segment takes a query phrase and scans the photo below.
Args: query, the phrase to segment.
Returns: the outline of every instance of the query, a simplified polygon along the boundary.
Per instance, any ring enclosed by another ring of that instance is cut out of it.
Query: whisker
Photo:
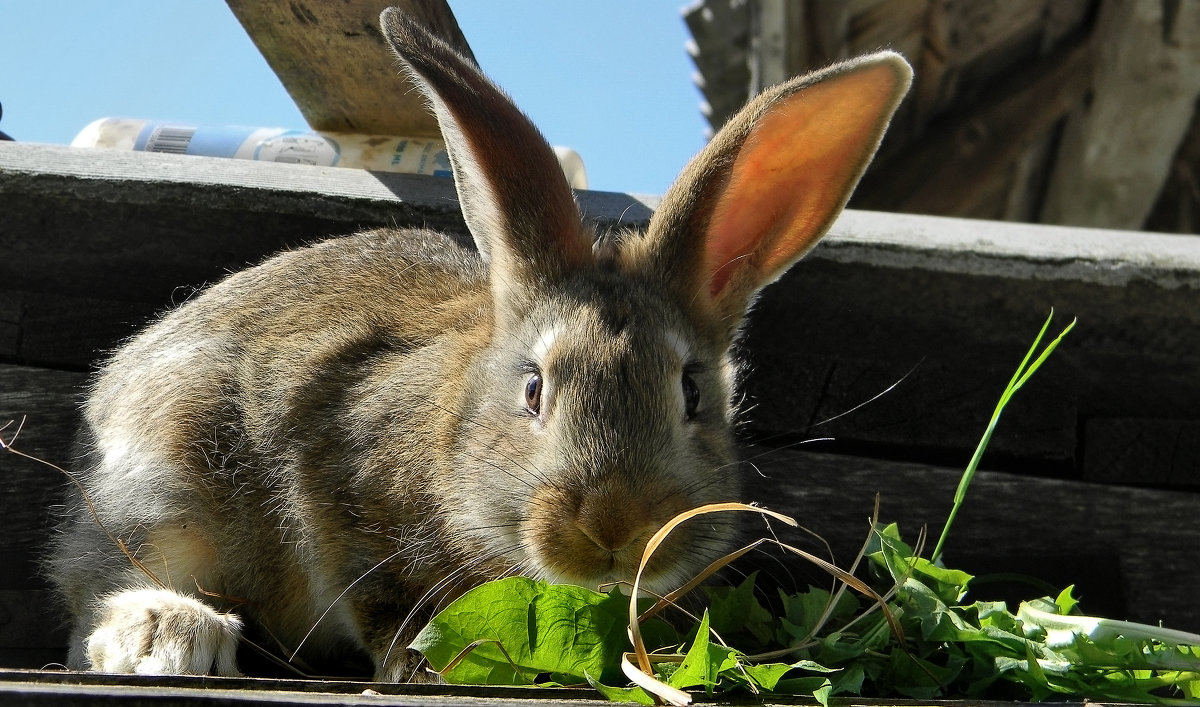
[[[313,624],[301,640],[291,652],[292,657],[298,654],[300,650],[321,622],[341,599],[355,586],[361,581],[373,572],[400,556],[404,551],[400,550],[386,557],[366,572],[361,575],[348,585],[341,592],[322,613]]]
[[[414,604],[396,630],[383,659],[383,665],[387,665],[400,637],[406,633],[414,620],[419,616],[426,605],[436,597],[436,603],[430,613],[435,614],[445,606],[441,603],[449,597],[450,592],[445,591],[469,572],[473,570],[472,566],[467,565],[458,567],[426,590],[424,594]],[[478,560],[478,564],[484,564],[504,556],[512,550],[520,547],[519,545],[512,548],[507,548],[493,553]],[[499,579],[514,570],[519,565],[513,565],[501,573]]]

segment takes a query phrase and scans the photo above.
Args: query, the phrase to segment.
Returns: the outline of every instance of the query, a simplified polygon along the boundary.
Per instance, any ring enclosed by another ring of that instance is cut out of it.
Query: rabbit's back
[[[486,275],[478,255],[457,245],[448,236],[426,231],[376,230],[287,252],[230,277],[166,315],[118,351],[100,370],[85,409],[85,423],[93,435],[94,457],[103,467],[166,488],[186,480],[161,476],[167,471],[148,467],[134,450],[182,463],[183,468],[213,470],[244,463],[247,455],[287,454],[281,435],[296,432],[286,428],[313,414],[315,425],[343,394],[371,371],[370,358],[423,348],[439,338],[453,337],[464,323],[488,314]],[[109,491],[98,478],[93,499],[106,506]]]
[[[439,350],[469,351],[463,339],[492,316],[485,269],[477,253],[461,247],[446,235],[423,231],[377,230],[290,251],[224,280],[167,314],[122,348],[99,371],[86,407],[80,442],[82,492],[61,531],[51,570],[77,614],[87,611],[86,598],[135,581],[156,581],[186,593],[212,594],[265,607],[269,600],[272,631],[301,636],[346,585],[342,573],[365,570],[337,567],[338,537],[356,542],[361,533],[337,533],[323,509],[348,502],[347,468],[362,468],[366,437],[396,425],[380,419],[409,399],[421,406],[421,382],[413,395],[395,388],[414,378],[405,371],[438,368],[421,364],[421,358],[440,357]],[[372,406],[372,390],[391,385],[390,406]],[[109,536],[122,538],[142,567],[125,560]],[[325,619],[336,630],[337,617]],[[410,408],[414,415],[435,414]]]

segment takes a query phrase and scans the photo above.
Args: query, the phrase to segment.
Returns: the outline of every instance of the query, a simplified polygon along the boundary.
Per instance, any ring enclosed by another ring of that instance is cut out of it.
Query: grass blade
[[[999,400],[978,445],[959,482],[950,512],[931,556],[931,560],[936,562],[940,559],[945,541],[963,503],[968,489],[1003,411],[1013,396],[1045,361],[1075,324],[1076,320],[1072,320],[1054,340],[1034,359],[1034,355],[1048,329],[1054,315],[1053,308],[1022,361],[1014,373]]]

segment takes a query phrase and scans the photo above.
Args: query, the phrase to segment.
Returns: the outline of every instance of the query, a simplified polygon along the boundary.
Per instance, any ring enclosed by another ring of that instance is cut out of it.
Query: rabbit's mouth
[[[626,494],[592,493],[577,501],[560,490],[543,488],[522,528],[531,557],[533,573],[551,581],[569,583],[593,588],[603,584],[630,583],[634,580],[649,540],[668,520],[687,507],[684,498],[675,498],[653,504]],[[685,523],[663,541],[650,558],[643,574],[642,585],[651,591],[668,590],[690,579],[689,570],[702,568],[711,554],[693,547],[690,523]]]

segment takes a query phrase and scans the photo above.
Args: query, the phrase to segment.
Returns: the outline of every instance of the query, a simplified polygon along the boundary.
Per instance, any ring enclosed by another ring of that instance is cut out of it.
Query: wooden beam
[[[343,0],[339,2],[320,2],[289,0],[227,0],[227,3],[298,106],[310,126],[315,130],[410,137],[439,137],[437,125],[417,92],[398,72],[395,59],[380,32],[378,18],[382,5],[375,0]],[[468,56],[473,57],[446,1],[393,0],[390,4],[403,7]]]
[[[1101,6],[1092,41],[1093,62],[1092,97],[1086,109],[1079,111],[1066,126],[1042,215],[1042,222],[1124,229],[1142,228],[1168,175],[1170,163],[1190,123],[1200,91],[1200,2],[1169,3],[1152,1],[1106,0]],[[1169,4],[1177,10],[1173,16],[1165,10]]]
[[[766,88],[781,83],[789,78],[788,59],[795,41],[790,31],[791,25],[788,18],[795,12],[794,4],[785,0],[761,0],[751,4],[750,20],[751,24],[750,63],[751,80],[750,95],[757,95]]]
[[[848,5],[844,0],[807,0],[804,17],[808,30],[806,34],[807,45],[807,67],[792,72],[798,75],[801,70],[818,67],[847,58],[849,54],[848,39],[850,12]]]
[[[1200,630],[1200,606],[1193,599],[1200,576],[1194,549],[1200,545],[1200,526],[1193,522],[1198,495],[1192,492],[1126,488],[984,471],[977,476],[945,553],[951,565],[979,575],[1014,570],[1061,586],[1078,584],[1087,611],[1193,631]],[[841,455],[800,452],[778,446],[760,445],[744,449],[747,485],[742,498],[796,516],[801,523],[829,541],[837,561],[847,565],[862,543],[875,494],[881,495],[881,521],[897,523],[910,539],[924,526],[936,532],[944,520],[960,476],[959,469]],[[57,628],[50,596],[35,569],[47,535],[48,510],[65,484],[59,472],[22,457],[0,453],[0,471],[8,481],[6,493],[0,496],[0,557],[8,571],[0,577],[0,609],[22,617],[19,621],[0,621],[0,657],[21,655],[13,664],[31,668],[30,656],[62,655],[62,631],[36,631],[36,626]],[[15,448],[72,469],[69,444],[75,425],[83,375],[0,364],[0,422],[28,416]],[[769,558],[754,564],[779,568]],[[11,441],[12,427],[3,436]]]
[[[1074,418],[1200,420],[1200,239],[1151,234],[1062,228],[847,211],[812,255],[762,294],[743,342],[754,364],[748,369],[747,388],[762,404],[747,413],[745,430],[754,434],[783,433],[793,438],[836,430],[840,450],[901,448],[905,457],[974,449],[979,427],[1049,307],[1081,321],[1050,365],[1068,364],[1021,395],[1026,411],[1008,416],[993,445],[997,453],[1062,461],[1077,456]],[[380,225],[427,226],[465,235],[451,179],[203,157],[2,143],[0,151],[0,360],[82,370],[133,332],[156,311],[187,299],[194,289],[279,251],[317,239]],[[577,195],[586,215],[605,229],[644,226],[656,202],[622,194],[584,191]],[[832,424],[810,431],[807,426],[870,399],[920,362],[920,368],[888,396]]]
[[[1192,234],[1200,232],[1200,163],[1200,113],[1196,113],[1173,160],[1169,176],[1145,225],[1146,230],[1161,232],[1186,233]]]
[[[847,36],[850,54],[863,53],[886,47],[899,51],[910,59],[917,56],[925,39],[925,25],[929,0],[869,0],[865,2],[853,2],[848,7],[849,14]]]
[[[1081,101],[1089,86],[1089,49],[1084,43],[1078,43],[1064,48],[993,86],[979,104],[945,115],[926,126],[926,137],[887,157],[887,162],[873,167],[859,187],[851,204],[860,209],[977,217],[987,213],[994,218],[1003,210],[1012,169],[1024,153]]]

